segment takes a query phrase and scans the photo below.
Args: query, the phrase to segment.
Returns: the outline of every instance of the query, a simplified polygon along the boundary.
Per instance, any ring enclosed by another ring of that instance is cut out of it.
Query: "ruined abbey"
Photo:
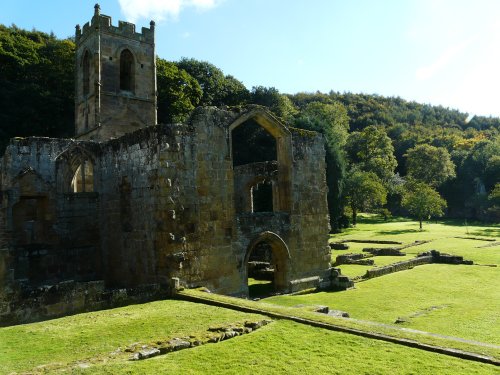
[[[205,287],[214,292],[240,296],[248,295],[248,263],[256,248],[267,253],[272,265],[273,286],[276,292],[291,292],[309,288],[330,286],[332,274],[328,241],[329,225],[326,194],[324,141],[320,134],[285,126],[263,107],[253,106],[229,109],[211,107],[197,108],[184,124],[156,124],[155,23],[137,33],[133,24],[121,21],[115,27],[96,5],[92,20],[76,30],[75,139],[17,138],[11,140],[0,163],[0,322],[8,324],[165,296],[175,287]],[[239,157],[243,149],[252,145],[238,140],[242,129],[257,129],[271,140],[269,153],[245,151],[256,158],[249,160]]]

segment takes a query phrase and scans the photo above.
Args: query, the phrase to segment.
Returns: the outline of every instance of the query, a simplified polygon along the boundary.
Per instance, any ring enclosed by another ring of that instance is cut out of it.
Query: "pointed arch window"
[[[124,49],[120,55],[120,89],[128,91],[134,91],[134,58],[132,54],[129,49]]]
[[[88,51],[86,51],[83,58],[83,94],[84,96],[89,94],[90,88],[90,55]]]
[[[77,168],[71,182],[71,187],[70,191],[74,193],[89,192],[94,192],[94,168],[93,163],[89,160],[84,160]]]

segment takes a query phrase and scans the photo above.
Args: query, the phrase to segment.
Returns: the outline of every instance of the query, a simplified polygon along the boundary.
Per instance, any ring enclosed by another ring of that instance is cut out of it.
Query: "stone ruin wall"
[[[53,275],[40,272],[40,282],[69,280],[82,281],[104,279],[107,287],[120,288],[154,284],[169,285],[175,276],[187,287],[204,286],[215,292],[243,296],[247,293],[247,260],[249,245],[263,232],[273,232],[284,241],[290,254],[287,265],[285,291],[324,286],[329,283],[328,219],[323,138],[315,133],[292,129],[293,153],[290,167],[290,186],[286,192],[291,203],[288,212],[235,213],[235,183],[230,150],[230,124],[242,115],[241,111],[230,112],[214,108],[196,109],[186,125],[160,125],[146,128],[105,143],[41,138],[30,138],[12,141],[2,162],[2,186],[10,186],[8,207],[4,196],[3,215],[10,218],[12,205],[21,194],[15,179],[20,173],[26,176],[22,186],[31,186],[49,202],[44,219],[56,232],[45,253],[31,254],[44,261],[33,264],[54,269]],[[72,193],[60,187],[62,174],[60,163],[64,156],[80,152],[94,161],[94,192]],[[11,248],[11,257],[3,260],[5,275],[14,266],[16,274],[23,273],[19,263],[20,253],[13,254]],[[20,278],[10,274],[10,281]]]
[[[2,185],[10,188],[3,191],[2,212],[5,218],[4,236],[15,242],[15,246],[9,246],[9,251],[5,253],[9,267],[5,274],[6,281],[19,280],[29,280],[33,283],[70,278],[81,280],[94,279],[100,276],[98,236],[95,218],[98,201],[96,195],[90,194],[83,197],[71,197],[59,191],[56,187],[56,175],[55,158],[69,146],[71,141],[42,138],[28,138],[11,141],[2,162]],[[36,216],[38,220],[24,220]]]
[[[321,279],[320,281],[325,287],[328,283],[328,271],[331,259],[331,252],[328,244],[330,227],[327,200],[326,170],[324,141],[322,136],[314,132],[310,132],[299,129],[292,129],[294,156],[292,172],[293,179],[292,198],[293,202],[291,220],[292,235],[290,239],[290,247],[296,247],[293,268],[297,270],[297,278],[305,278],[319,274]],[[323,276],[319,273],[323,270]]]

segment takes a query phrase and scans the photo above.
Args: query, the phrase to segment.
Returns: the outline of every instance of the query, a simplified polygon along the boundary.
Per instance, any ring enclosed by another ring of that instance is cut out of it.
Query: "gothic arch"
[[[90,152],[79,146],[73,146],[57,156],[56,161],[56,178],[57,192],[68,193],[93,192],[95,191],[94,182],[94,173],[95,159]]]
[[[256,245],[263,242],[269,244],[271,248],[273,256],[274,278],[274,286],[276,291],[287,291],[289,287],[288,285],[291,263],[291,257],[288,247],[282,238],[278,234],[268,231],[266,231],[261,233],[252,240],[247,247],[247,248],[244,260],[244,264],[245,280],[248,281],[248,271],[247,266],[252,252]]]

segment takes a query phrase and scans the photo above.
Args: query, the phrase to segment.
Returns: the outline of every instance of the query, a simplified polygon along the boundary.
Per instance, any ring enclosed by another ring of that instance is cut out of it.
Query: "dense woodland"
[[[284,94],[272,87],[259,86],[248,89],[235,77],[227,75],[211,63],[186,58],[173,62],[157,58],[158,89],[158,118],[160,123],[181,122],[188,119],[191,111],[197,106],[238,106],[248,104],[258,104],[266,106],[287,125],[322,132],[326,140],[327,180],[329,187],[329,206],[333,230],[355,222],[357,212],[368,211],[378,212],[386,217],[392,214],[410,214],[420,220],[445,215],[449,217],[495,221],[500,221],[500,118],[473,116],[451,109],[408,101],[400,98],[337,92]],[[4,149],[10,138],[18,136],[31,136],[70,137],[74,130],[74,58],[75,46],[72,40],[61,40],[50,34],[0,25],[0,149]]]

